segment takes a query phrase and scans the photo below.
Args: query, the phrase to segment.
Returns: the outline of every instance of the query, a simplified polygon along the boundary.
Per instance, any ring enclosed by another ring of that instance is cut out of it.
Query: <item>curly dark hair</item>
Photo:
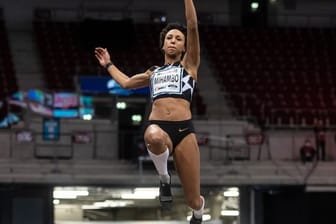
[[[187,38],[187,30],[185,26],[179,23],[168,23],[162,30],[160,34],[160,40],[159,45],[160,43],[160,49],[162,49],[166,35],[170,30],[175,29],[176,29],[182,32],[185,38],[185,44],[186,46]]]

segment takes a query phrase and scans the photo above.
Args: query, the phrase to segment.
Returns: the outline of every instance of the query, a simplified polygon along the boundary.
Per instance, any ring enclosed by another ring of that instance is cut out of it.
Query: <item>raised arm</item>
[[[197,72],[200,62],[200,45],[199,40],[198,23],[196,11],[193,1],[194,0],[184,0],[185,6],[185,12],[187,28],[187,45],[186,53],[183,59],[184,65],[188,71],[190,71],[194,77],[197,77]]]
[[[152,73],[151,69],[148,69],[146,72],[135,75],[131,77],[128,76],[119,70],[111,61],[109,53],[106,48],[97,47],[96,49],[95,47],[95,56],[99,62],[101,66],[102,66],[107,69],[107,70],[111,76],[122,88],[127,89],[131,89],[145,87],[149,85],[149,83],[150,77]]]

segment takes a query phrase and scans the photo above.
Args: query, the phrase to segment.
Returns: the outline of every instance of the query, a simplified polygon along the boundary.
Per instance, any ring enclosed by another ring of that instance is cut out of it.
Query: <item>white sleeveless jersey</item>
[[[196,84],[196,82],[191,75],[187,73],[187,72],[183,67],[180,62],[178,62],[171,65],[165,65],[154,70],[150,82],[150,86],[152,101],[154,101],[159,98],[166,97],[183,98],[191,103],[193,94]]]

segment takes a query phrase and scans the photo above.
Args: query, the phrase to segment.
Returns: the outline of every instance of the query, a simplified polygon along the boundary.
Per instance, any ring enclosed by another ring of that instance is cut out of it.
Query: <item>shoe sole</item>
[[[172,196],[161,196],[159,200],[160,200],[160,204],[162,209],[165,210],[171,210],[173,202],[173,200]]]
[[[163,211],[171,211],[173,206],[171,205],[173,205],[172,201],[160,201],[161,209]]]

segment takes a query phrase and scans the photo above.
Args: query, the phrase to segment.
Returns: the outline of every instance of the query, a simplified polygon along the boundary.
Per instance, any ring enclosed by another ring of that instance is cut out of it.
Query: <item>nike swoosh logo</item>
[[[189,129],[190,128],[182,128],[184,129],[180,128],[178,130],[179,132],[183,132]]]

